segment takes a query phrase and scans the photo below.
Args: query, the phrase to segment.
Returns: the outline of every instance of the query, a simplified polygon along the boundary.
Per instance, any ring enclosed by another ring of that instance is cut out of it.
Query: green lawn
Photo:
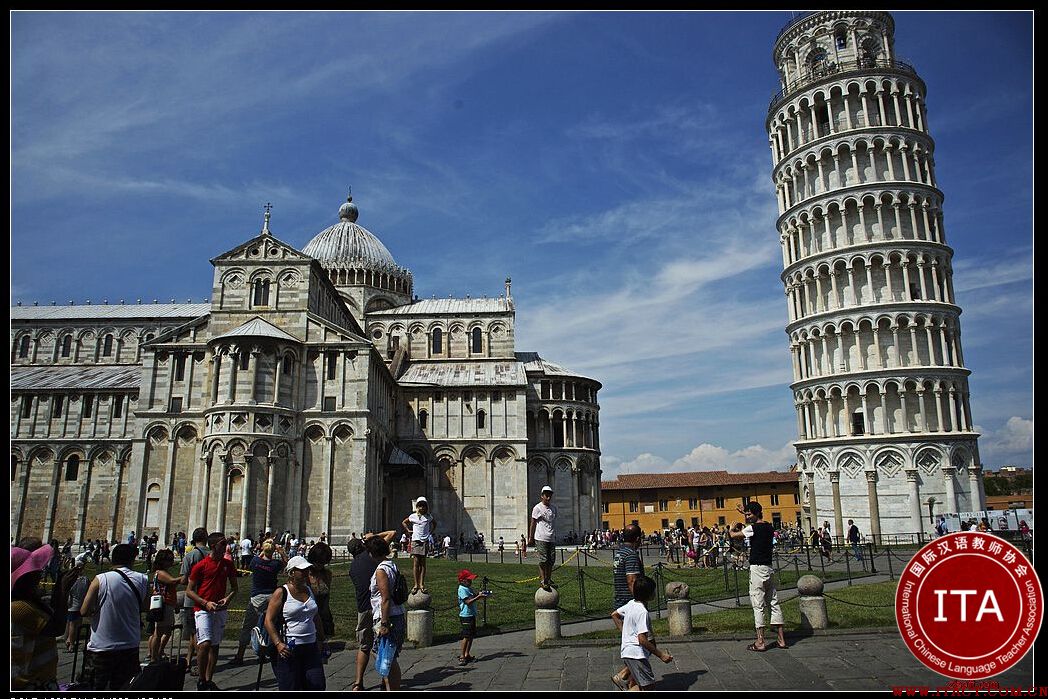
[[[852,628],[896,627],[894,600],[897,583],[893,580],[879,583],[857,585],[830,592],[826,600],[830,627],[839,629]],[[753,629],[753,610],[747,605],[741,608],[696,615],[693,618],[694,633],[751,633]],[[795,598],[783,603],[786,630],[795,629],[800,626],[799,600]],[[658,636],[668,636],[668,623],[666,619],[652,618],[653,632]],[[619,632],[614,629],[609,629],[585,634],[581,638],[619,638]]]
[[[474,589],[481,589],[485,575],[494,594],[486,603],[477,602],[478,626],[490,632],[526,629],[534,626],[534,594],[537,587],[538,563],[488,563],[429,559],[427,565],[427,587],[433,596],[435,642],[452,641],[458,637],[457,573],[464,567],[479,575]],[[577,567],[577,561],[568,558],[565,565],[556,569],[553,577],[561,595],[560,604],[563,622],[568,622],[589,618],[607,619],[612,609],[612,569],[607,566]],[[702,601],[734,598],[737,584],[740,595],[747,595],[748,571],[728,571],[727,580],[722,569],[708,570],[667,567],[662,570],[662,588],[671,581],[684,581],[689,585],[691,601]],[[355,594],[348,576],[349,562],[339,561],[330,566],[334,574],[330,603],[336,626],[335,638],[349,639],[355,630],[356,614]],[[240,593],[232,602],[228,629],[239,629],[250,586],[250,577],[239,580]],[[780,588],[795,587],[797,573],[792,567],[780,571]],[[411,561],[402,557],[394,560],[411,581]],[[845,573],[826,572],[824,580],[844,579]],[[143,570],[144,564],[138,560],[134,569]],[[742,610],[742,617],[752,619],[748,610]],[[645,571],[654,577],[654,567],[648,566]],[[88,576],[96,573],[94,566],[89,565]],[[178,574],[177,565],[170,572]]]

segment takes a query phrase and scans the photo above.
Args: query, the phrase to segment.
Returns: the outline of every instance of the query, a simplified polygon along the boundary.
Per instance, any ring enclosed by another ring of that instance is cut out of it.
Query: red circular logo
[[[935,539],[918,551],[900,575],[896,595],[896,618],[904,642],[919,661],[932,670],[954,679],[984,679],[1001,673],[1020,660],[1033,645],[1042,621],[1042,591],[1038,577],[1028,559],[1010,543],[991,534],[976,532],[959,532]]]

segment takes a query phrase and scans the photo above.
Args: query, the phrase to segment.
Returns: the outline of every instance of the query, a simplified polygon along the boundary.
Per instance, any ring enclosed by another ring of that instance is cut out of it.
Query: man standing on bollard
[[[633,598],[634,583],[644,575],[643,563],[641,558],[639,549],[642,538],[642,532],[639,526],[635,524],[629,524],[622,532],[622,541],[614,553],[613,564],[613,584],[614,590],[613,611],[618,609],[629,603]],[[628,667],[624,666],[612,678],[613,683],[621,690],[627,690],[630,677]]]
[[[764,634],[764,609],[766,601],[770,609],[770,626],[777,628],[777,647],[785,649],[787,645],[784,636],[782,611],[777,596],[777,577],[773,567],[773,525],[762,520],[762,507],[757,501],[751,501],[743,508],[741,504],[736,507],[740,513],[745,515],[746,525],[741,530],[729,532],[733,539],[747,538],[749,542],[750,581],[749,594],[754,613],[756,632],[756,641],[747,646],[747,650],[761,652],[767,650]]]
[[[864,571],[866,567],[864,559],[860,547],[860,533],[858,528],[850,518],[848,521],[849,527],[847,535],[848,541],[851,543],[854,557],[863,565]]]
[[[535,548],[539,554],[540,586],[547,591],[557,586],[553,584],[551,577],[556,554],[554,528],[554,521],[557,515],[557,508],[552,503],[553,489],[547,485],[542,488],[540,496],[540,502],[533,507],[529,524],[528,544]]]

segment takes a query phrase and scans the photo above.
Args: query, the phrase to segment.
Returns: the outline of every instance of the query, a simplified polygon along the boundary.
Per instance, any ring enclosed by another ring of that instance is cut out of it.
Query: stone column
[[[840,497],[840,490],[839,481],[840,473],[837,471],[833,471],[829,474],[831,482],[834,513],[834,521],[835,531],[838,537],[842,536],[844,532],[843,527],[842,505]]]
[[[809,508],[810,528],[818,528],[818,514],[816,494],[815,483],[817,473],[813,470],[807,475],[809,491]]]
[[[211,488],[211,463],[206,455],[201,455],[201,464],[203,472],[202,503],[199,519],[200,525],[208,530],[208,511]]]
[[[275,471],[274,458],[271,456],[266,458],[264,464],[267,470],[268,475],[267,482],[267,490],[264,528],[269,531],[273,530],[272,514],[273,506],[273,495],[275,483]]]
[[[954,513],[958,512],[956,492],[955,477],[956,469],[951,466],[947,466],[942,469],[942,473],[946,487],[946,504],[949,513]]]
[[[57,456],[56,451],[56,457],[52,464],[52,481],[47,506],[44,533],[42,539],[45,543],[51,541],[53,534],[54,517],[57,507],[58,492],[61,479],[61,462]]]
[[[982,467],[977,464],[968,470],[972,507],[973,511],[980,511],[985,509],[985,500],[983,496],[982,483]]]
[[[224,459],[220,459],[221,474],[220,497],[218,507],[216,530],[224,532],[226,512],[226,504],[228,495],[229,481],[229,463]]]
[[[242,534],[242,538],[250,532],[249,525],[249,513],[250,499],[249,495],[251,479],[251,465],[252,461],[255,457],[249,453],[245,457],[245,462],[243,466],[243,474],[241,502],[241,513],[239,526],[239,530]],[[257,362],[257,356],[252,358]]]
[[[168,449],[167,468],[160,502],[158,503],[161,508],[161,523],[159,537],[161,542],[166,542],[170,540],[169,536],[172,516],[171,503],[174,491],[174,479],[175,461],[177,453],[177,434],[172,433],[168,442]]]
[[[868,503],[870,515],[870,529],[874,542],[879,545],[882,541],[881,534],[881,526],[879,514],[879,503],[877,491],[877,472],[875,471],[866,471],[867,486],[868,494]]]
[[[909,492],[908,502],[909,503],[911,526],[915,532],[917,532],[919,537],[923,535],[923,526],[921,508],[921,502],[919,488],[919,473],[917,469],[907,469],[905,472],[907,480]]]
[[[258,370],[261,353],[258,347],[252,347],[250,351],[250,365],[251,387],[250,393],[247,402],[252,405],[257,403],[257,392]]]

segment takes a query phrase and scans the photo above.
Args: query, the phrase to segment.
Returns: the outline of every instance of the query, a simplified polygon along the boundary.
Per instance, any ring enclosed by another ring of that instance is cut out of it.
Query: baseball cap
[[[541,492],[553,492],[553,490],[548,484],[541,489]]]
[[[289,560],[284,572],[289,572],[295,569],[305,570],[311,568],[312,564],[303,556],[294,556]]]
[[[74,565],[85,565],[90,557],[87,551],[76,556],[74,560]]]
[[[473,573],[467,569],[462,569],[458,575],[458,582],[461,583],[469,582],[478,577],[477,574]]]
[[[416,507],[420,504],[424,504],[428,505],[428,502],[425,497],[418,497],[415,503]]]

